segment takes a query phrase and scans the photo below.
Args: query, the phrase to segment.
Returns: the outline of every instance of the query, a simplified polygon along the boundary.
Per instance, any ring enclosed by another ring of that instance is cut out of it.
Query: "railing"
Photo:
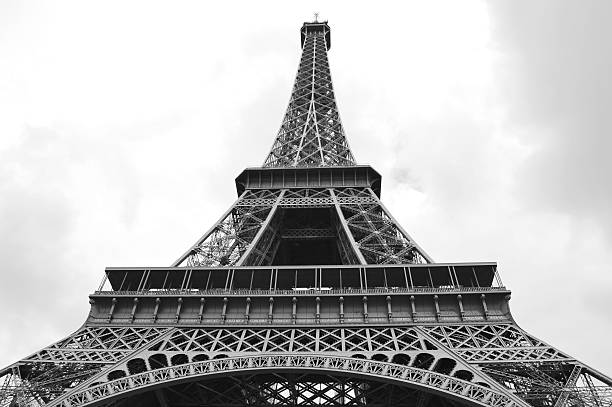
[[[155,290],[159,292],[166,290],[179,293],[200,292],[213,294],[221,292],[234,292],[254,295],[271,292],[277,295],[296,295],[301,289],[322,294],[327,291],[333,294],[386,293],[417,293],[478,292],[484,290],[505,290],[495,263],[438,263],[432,264],[331,265],[293,266],[197,267],[115,267],[107,268],[104,278],[97,291],[145,292]]]
[[[206,290],[190,289],[176,289],[162,290],[158,289],[146,290],[96,290],[93,295],[105,296],[110,295],[114,296],[118,295],[125,296],[216,296],[225,295],[248,296],[311,296],[313,293],[319,296],[332,295],[361,295],[384,294],[388,295],[397,294],[423,294],[452,293],[501,292],[508,291],[505,286],[499,287],[437,287],[393,288],[343,289],[314,289],[276,290],[254,289],[210,289]]]

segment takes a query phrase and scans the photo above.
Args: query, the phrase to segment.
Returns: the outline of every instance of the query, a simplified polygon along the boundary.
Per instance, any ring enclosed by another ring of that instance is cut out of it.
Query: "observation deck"
[[[327,22],[305,22],[301,29],[301,46],[303,47],[307,35],[314,33],[320,33],[325,36],[327,50],[331,49],[331,30]]]
[[[369,165],[355,165],[357,166],[301,167],[259,167],[247,168],[235,178],[237,192],[239,197],[247,189],[255,190],[314,188],[347,188],[351,187],[362,188],[371,188],[380,199],[381,191],[381,175]]]
[[[347,324],[351,325],[400,323],[405,324],[474,321],[511,321],[508,303],[510,291],[504,287],[498,274],[496,263],[445,263],[439,264],[338,265],[330,266],[201,267],[107,268],[105,277],[97,291],[89,296],[92,307],[89,323],[152,324],[226,325],[263,324],[288,325]]]

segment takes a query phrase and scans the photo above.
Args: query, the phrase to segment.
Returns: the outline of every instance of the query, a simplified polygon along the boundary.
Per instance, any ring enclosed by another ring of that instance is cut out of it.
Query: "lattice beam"
[[[285,355],[245,356],[204,361],[165,367],[112,380],[105,383],[91,385],[72,392],[54,401],[51,405],[60,405],[68,407],[84,406],[126,397],[132,393],[163,385],[167,386],[172,384],[225,374],[229,377],[256,371],[280,375],[268,396],[275,397],[283,396],[283,403],[287,402],[286,397],[295,402],[295,397],[299,397],[307,406],[316,400],[338,401],[335,397],[339,388],[329,393],[330,386],[337,386],[332,382],[322,382],[318,389],[328,389],[322,394],[307,382],[302,382],[298,388],[288,383],[285,372],[296,372],[323,374],[337,376],[355,376],[362,380],[382,380],[402,386],[414,387],[459,400],[474,405],[502,407],[527,406],[524,402],[517,398],[498,390],[432,371],[419,368],[369,360],[317,355]],[[276,404],[266,397],[264,402],[252,404]],[[353,394],[341,393],[345,397],[355,398]],[[291,386],[296,390],[286,392]],[[241,393],[245,394],[242,386]]]
[[[344,133],[335,99],[327,56],[329,33],[329,27],[323,23],[304,34],[302,55],[289,104],[278,134],[270,152],[265,161],[264,167],[288,167],[339,166],[355,165],[355,161]]]

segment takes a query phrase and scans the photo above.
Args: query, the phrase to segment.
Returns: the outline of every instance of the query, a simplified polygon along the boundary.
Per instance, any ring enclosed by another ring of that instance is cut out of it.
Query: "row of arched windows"
[[[442,358],[436,359],[432,354],[426,353],[420,353],[412,360],[410,356],[403,353],[398,353],[391,356],[379,353],[372,355],[371,360],[391,363],[433,371],[445,375],[450,375],[456,367],[456,361],[449,358]],[[189,363],[189,357],[185,354],[174,354],[168,359],[167,355],[162,353],[152,354],[148,359],[148,366],[144,359],[140,358],[136,358],[127,362],[127,369],[130,375],[141,373],[146,371],[181,365]],[[475,376],[469,371],[460,369],[455,371],[452,375],[457,378],[462,380],[471,381]],[[115,380],[127,376],[127,372],[123,370],[116,370],[108,373],[108,380]],[[198,354],[192,357],[191,362],[199,362],[209,360],[208,354]],[[351,357],[359,359],[368,359],[364,354],[355,354]],[[229,357],[224,354],[218,354],[212,359],[221,359]],[[478,382],[477,384],[488,387],[487,384]]]
[[[166,354],[160,353],[149,356],[148,360],[150,368],[149,370],[144,359],[140,358],[133,359],[127,362],[127,368],[130,375],[141,373],[150,370],[160,369],[171,366],[176,366],[189,363],[189,357],[185,354],[176,354],[171,356],[169,361]],[[127,376],[127,373],[123,370],[116,370],[108,373],[108,380],[115,380]],[[200,362],[209,360],[209,356],[206,354],[198,354],[192,357],[191,362]],[[218,354],[212,358],[215,359],[221,359],[229,357],[224,354]]]
[[[456,366],[456,361],[449,358],[441,358],[437,360],[434,356],[428,353],[420,353],[412,360],[409,355],[402,353],[398,353],[391,356],[379,353],[372,355],[371,360],[383,362],[390,362],[396,364],[434,371],[441,374],[448,375],[452,374],[456,378],[467,381],[473,381],[474,375],[469,371],[461,369],[457,370],[452,373]],[[355,354],[351,357],[361,359],[368,359],[364,354]],[[478,381],[477,384],[487,387],[490,385]]]

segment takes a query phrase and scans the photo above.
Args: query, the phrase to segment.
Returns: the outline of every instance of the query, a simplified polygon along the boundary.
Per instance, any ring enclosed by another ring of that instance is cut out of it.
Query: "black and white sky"
[[[332,45],[329,56],[340,113],[357,161],[373,165],[383,176],[382,199],[397,219],[436,261],[498,261],[504,284],[514,291],[510,305],[520,327],[610,375],[612,371],[612,353],[607,349],[612,331],[612,162],[612,40],[612,2],[591,0],[340,2],[284,2],[30,1],[4,0],[0,4],[0,365],[4,366],[75,331],[88,315],[88,295],[98,286],[105,266],[168,266],[208,228],[235,199],[233,179],[244,167],[261,165],[273,141],[287,103],[299,58],[299,27],[316,12],[332,26]]]

